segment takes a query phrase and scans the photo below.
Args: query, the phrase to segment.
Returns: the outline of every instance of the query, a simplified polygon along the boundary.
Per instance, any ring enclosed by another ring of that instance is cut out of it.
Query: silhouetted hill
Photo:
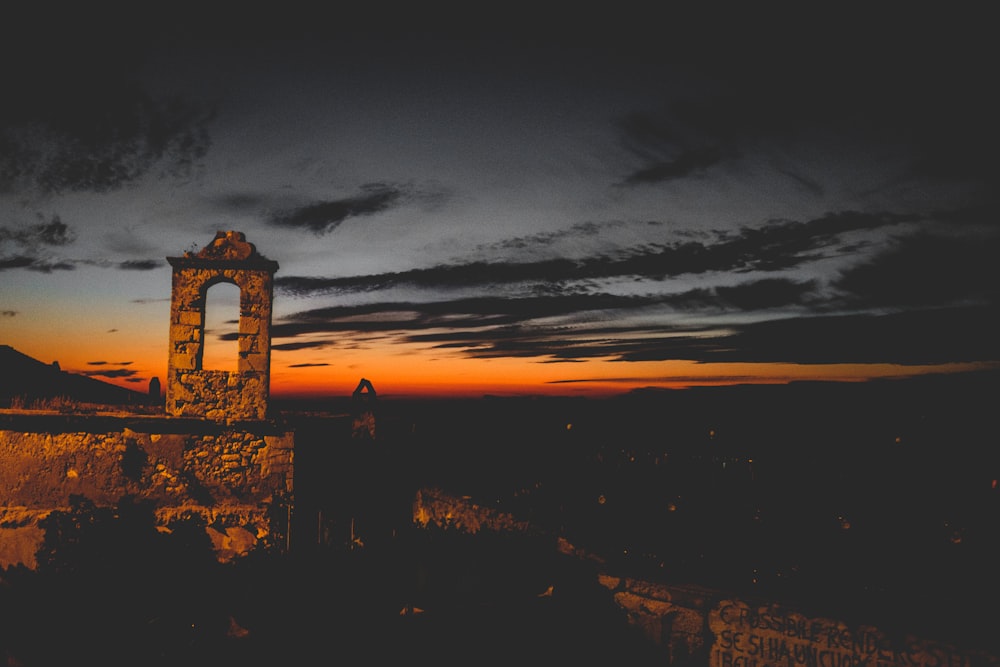
[[[118,405],[141,404],[147,402],[148,394],[127,389],[89,377],[60,370],[57,362],[47,364],[22,353],[7,345],[0,345],[0,408],[9,406],[12,400],[23,400],[25,406],[40,400],[63,398],[76,402]]]

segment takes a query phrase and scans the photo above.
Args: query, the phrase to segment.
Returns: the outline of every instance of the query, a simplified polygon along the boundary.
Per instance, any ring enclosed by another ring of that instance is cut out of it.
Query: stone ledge
[[[212,435],[239,430],[266,436],[282,435],[291,431],[290,427],[274,417],[261,420],[237,420],[230,422],[218,422],[192,417],[176,417],[165,415],[150,415],[115,412],[96,412],[92,414],[71,414],[54,411],[36,411],[0,409],[0,431],[5,430],[22,432],[49,433],[83,432],[94,433],[119,432],[126,428],[142,433],[157,434],[177,434]]]

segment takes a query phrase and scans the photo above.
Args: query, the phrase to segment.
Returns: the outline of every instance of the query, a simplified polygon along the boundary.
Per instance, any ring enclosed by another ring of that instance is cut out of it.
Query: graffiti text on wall
[[[950,645],[922,640],[914,637],[892,638],[872,627],[862,626],[853,629],[838,621],[821,618],[808,618],[798,614],[769,607],[752,608],[743,602],[730,600],[721,602],[709,615],[709,626],[714,636],[710,659],[710,667],[1000,667],[1000,661],[994,656],[960,650]]]

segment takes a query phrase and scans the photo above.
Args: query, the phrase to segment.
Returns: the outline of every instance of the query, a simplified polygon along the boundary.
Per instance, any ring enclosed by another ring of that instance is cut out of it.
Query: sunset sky
[[[293,12],[278,16],[107,17],[90,15],[28,20],[0,45],[0,342],[37,359],[137,390],[166,375],[171,269],[165,258],[205,247],[219,230],[240,230],[261,254],[278,262],[272,335],[272,395],[347,395],[365,376],[382,395],[607,395],[639,388],[820,379],[852,380],[1000,368],[998,139],[994,49],[980,42],[978,18],[937,16],[916,26],[899,20],[820,40],[804,27],[778,58],[757,58],[753,47],[776,33],[701,30],[694,39],[683,24],[632,14],[628,19],[462,16],[445,25],[420,16],[386,20],[343,13],[328,18]],[[236,288],[210,289],[208,368],[235,363]]]

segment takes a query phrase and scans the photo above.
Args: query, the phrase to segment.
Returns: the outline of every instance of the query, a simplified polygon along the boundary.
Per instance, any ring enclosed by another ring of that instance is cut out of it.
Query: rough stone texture
[[[49,514],[48,510],[30,510],[24,507],[0,507],[0,568],[6,567],[10,565],[22,565],[32,570],[37,566],[36,553],[44,538],[44,530],[38,526],[38,522]]]
[[[852,626],[838,619],[808,618],[777,601],[766,605],[735,599],[725,592],[694,586],[669,585],[614,575],[604,570],[606,563],[560,538],[557,548],[561,554],[591,561],[599,584],[612,592],[615,603],[624,610],[630,624],[640,630],[647,639],[664,650],[664,665],[726,667],[786,667],[790,665],[810,665],[822,667],[939,667],[943,665],[958,667],[1000,667],[1000,655],[909,635],[892,635],[867,625]],[[468,498],[451,495],[439,489],[421,489],[414,504],[414,521],[425,525],[432,523],[474,533],[481,529],[523,531],[531,529],[525,523],[470,502]]]
[[[240,232],[218,232],[214,240],[197,254],[187,253],[182,257],[167,257],[173,268],[168,366],[166,386],[166,412],[171,415],[202,417],[218,421],[267,418],[270,369],[270,333],[273,293],[273,276],[279,265],[259,254]],[[235,284],[240,290],[239,354],[236,372],[203,369],[206,294],[209,288],[223,282]]]
[[[270,535],[274,530],[267,511],[274,502],[292,495],[294,434],[271,422],[250,422],[239,428],[192,420],[65,416],[24,414],[6,417],[0,435],[0,568],[18,563],[34,568],[34,554],[43,536],[37,522],[53,510],[69,508],[71,494],[83,495],[99,506],[112,506],[125,494],[154,502],[159,523],[164,526],[179,516],[199,514],[225,537],[214,536],[220,555],[245,552],[250,541]]]
[[[271,511],[275,503],[292,501],[294,435],[291,430],[267,419],[273,279],[278,264],[261,256],[240,232],[218,232],[212,242],[198,253],[167,259],[173,267],[166,412],[170,417],[117,416],[0,411],[0,567],[19,565],[36,568],[35,555],[45,536],[39,522],[53,511],[69,508],[71,496],[83,496],[99,507],[113,506],[126,495],[153,503],[159,527],[167,531],[172,520],[197,515],[204,519],[217,554],[222,560],[243,554],[274,532]],[[239,359],[236,373],[202,368],[206,294],[211,285],[227,281],[240,287]]]
[[[209,526],[207,530],[215,551],[220,560],[227,561],[246,554],[256,545],[259,536],[242,527],[230,526],[222,530]]]
[[[603,573],[598,575],[599,582],[614,593],[614,600],[626,613],[630,624],[641,629],[647,638],[667,651],[669,664],[681,664],[693,659],[701,662],[706,654],[706,640],[705,591],[691,596],[691,589],[669,586],[631,578],[611,576]]]
[[[866,625],[851,626],[839,620],[824,618],[811,618],[776,604],[763,606],[732,599],[721,599],[714,604],[708,615],[707,621],[713,640],[708,664],[726,666],[784,664],[841,665],[876,665],[880,667],[924,665],[1000,665],[1000,658],[977,651],[966,651],[952,645],[911,636],[892,636],[874,627]]]
[[[424,488],[416,493],[413,506],[413,520],[420,525],[425,526],[432,523],[441,527],[449,527],[473,534],[483,530],[522,532],[532,529],[530,523],[515,520],[511,515],[472,503],[469,498],[455,496],[440,489]]]

